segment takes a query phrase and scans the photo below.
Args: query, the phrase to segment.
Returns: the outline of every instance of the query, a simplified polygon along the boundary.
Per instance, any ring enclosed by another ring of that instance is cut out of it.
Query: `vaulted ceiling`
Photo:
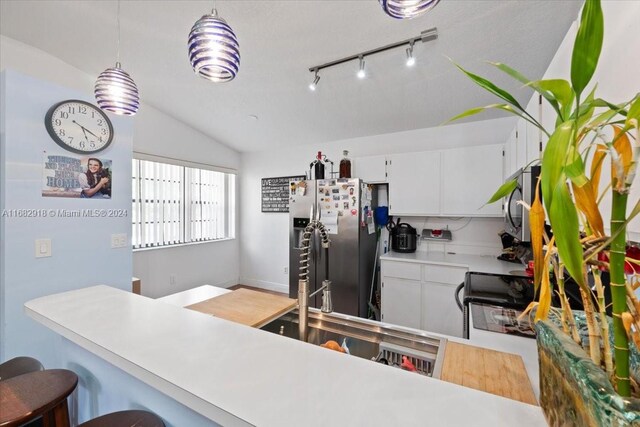
[[[134,77],[143,101],[238,151],[256,151],[437,126],[445,120],[469,108],[491,103],[495,100],[467,80],[446,57],[493,80],[517,94],[518,100],[525,104],[532,94],[483,62],[487,60],[505,62],[532,79],[541,78],[572,22],[578,17],[581,1],[444,0],[426,15],[412,20],[394,20],[383,13],[377,0],[263,1],[216,1],[216,9],[238,35],[241,53],[240,73],[232,82],[214,84],[193,74],[187,55],[187,36],[196,19],[211,11],[213,1],[174,1],[122,0],[120,7],[122,67]],[[116,57],[116,1],[31,1],[1,0],[0,5],[0,33],[47,52],[93,76],[114,65]],[[438,27],[438,40],[415,45],[416,67],[404,66],[405,50],[400,48],[366,58],[367,78],[356,80],[357,61],[322,70],[317,92],[307,89],[313,77],[310,67],[412,37],[431,27]],[[477,120],[499,117],[497,112],[471,118]]]

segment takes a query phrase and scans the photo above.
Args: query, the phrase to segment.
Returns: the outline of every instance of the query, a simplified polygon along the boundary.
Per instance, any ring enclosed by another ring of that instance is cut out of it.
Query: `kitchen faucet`
[[[330,286],[331,282],[328,278],[329,274],[328,253],[330,242],[325,226],[318,220],[313,219],[304,230],[300,258],[298,293],[299,329],[299,340],[308,341],[308,317],[309,299],[317,294],[318,292],[323,291],[321,312],[328,313],[333,312]],[[321,238],[321,244],[325,251],[325,268],[326,276],[321,288],[309,295],[309,285],[308,270],[310,241],[316,229],[319,231]]]

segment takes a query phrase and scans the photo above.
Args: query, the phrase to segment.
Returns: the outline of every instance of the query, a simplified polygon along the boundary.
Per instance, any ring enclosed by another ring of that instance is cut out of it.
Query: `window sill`
[[[133,252],[143,252],[162,249],[166,249],[182,247],[196,245],[208,244],[235,240],[235,238],[222,238],[224,239],[208,240],[209,241],[193,242],[176,244],[161,246],[138,248],[132,249]]]

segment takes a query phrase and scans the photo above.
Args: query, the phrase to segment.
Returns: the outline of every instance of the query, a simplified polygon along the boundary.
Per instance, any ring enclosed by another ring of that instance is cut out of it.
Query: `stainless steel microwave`
[[[533,201],[535,194],[536,183],[540,175],[540,166],[533,166],[533,167],[518,170],[515,174],[508,178],[508,181],[517,180],[517,187],[508,195],[504,199],[503,211],[504,215],[504,228],[506,232],[522,242],[531,242],[528,211],[518,202],[522,201],[530,206]]]

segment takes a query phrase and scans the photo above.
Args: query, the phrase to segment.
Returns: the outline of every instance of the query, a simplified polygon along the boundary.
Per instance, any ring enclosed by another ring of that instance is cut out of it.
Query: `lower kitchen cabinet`
[[[421,264],[412,262],[381,260],[382,277],[381,308],[383,322],[435,332],[458,337],[462,337],[463,320],[462,315],[455,302],[455,289],[463,280],[467,269],[463,267],[453,267],[449,265]]]
[[[382,318],[382,322],[421,329],[421,282],[412,280],[401,279],[392,277],[383,278],[383,284],[381,292]]]
[[[422,318],[421,329],[440,333],[452,336],[459,337],[463,337],[463,317],[461,312],[455,302],[455,298],[454,294],[456,286],[432,282],[427,282],[422,284],[422,291],[421,306]]]

